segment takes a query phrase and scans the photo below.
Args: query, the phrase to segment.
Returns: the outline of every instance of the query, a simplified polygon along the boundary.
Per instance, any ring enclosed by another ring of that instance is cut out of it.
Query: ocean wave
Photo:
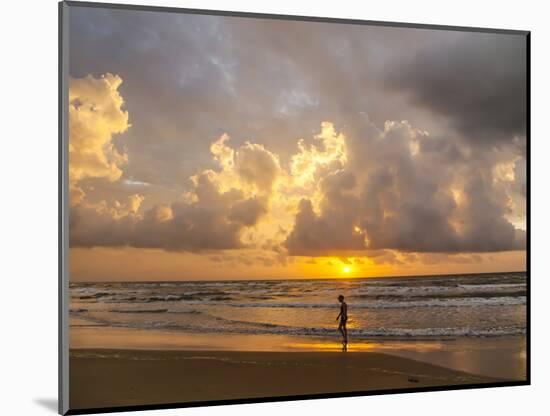
[[[509,291],[495,292],[497,291],[487,292],[476,291],[474,292],[452,291],[436,293],[396,293],[374,294],[354,294],[349,296],[349,299],[365,299],[376,300],[399,301],[403,300],[408,301],[424,300],[429,298],[434,299],[481,298],[487,299],[491,298],[514,297],[526,297],[526,290],[518,290],[514,291],[510,290]]]
[[[489,298],[479,297],[439,299],[435,298],[425,300],[401,301],[396,301],[376,300],[369,302],[364,302],[348,303],[349,307],[355,309],[372,309],[413,308],[436,307],[462,307],[495,306],[522,305],[526,303],[526,296],[516,296],[510,297],[495,297]],[[327,308],[334,309],[334,303],[306,303],[302,302],[290,303],[262,302],[244,302],[242,303],[228,303],[227,306],[245,308]]]
[[[240,297],[251,300],[278,300],[291,299],[298,300],[297,304],[308,302],[299,302],[300,299],[326,298],[331,299],[343,291],[339,288],[322,288],[312,291],[298,293],[294,290],[283,291],[279,289],[275,291],[265,290],[219,291],[198,291],[163,293],[159,291],[101,291],[95,292],[89,291],[72,293],[72,299],[80,302],[123,303],[127,302],[140,303],[169,302],[209,302],[234,301]],[[346,290],[349,299],[357,300],[413,301],[447,299],[508,298],[513,297],[522,298],[526,296],[526,285],[511,284],[509,285],[462,285],[442,287],[434,286],[400,287],[392,287],[360,288],[356,290]]]
[[[113,313],[132,314],[136,314],[159,313],[167,313],[191,315],[197,315],[203,313],[197,310],[173,310],[168,308],[154,309],[138,309],[132,308],[134,309],[110,309],[109,312]],[[80,311],[74,311],[77,313]],[[86,312],[85,308],[83,311]]]
[[[526,294],[526,284],[464,284],[448,285],[444,286],[435,286],[431,285],[423,286],[385,286],[371,287],[365,286],[353,292],[355,297],[378,296],[411,297],[409,296],[428,297],[459,296],[472,296],[478,293],[480,298],[487,295]]]
[[[194,294],[154,294],[146,295],[110,294],[104,292],[94,295],[86,295],[78,297],[78,301],[83,303],[98,302],[109,304],[120,303],[142,304],[165,303],[182,303],[188,305],[214,305],[221,304],[232,307],[269,308],[334,308],[334,302],[318,302],[319,299],[333,299],[332,295],[310,297],[295,295],[277,296],[273,294],[256,295],[252,294],[244,294],[239,297],[235,297],[224,293],[208,292],[198,292]],[[348,295],[350,307],[364,309],[403,308],[416,307],[461,307],[522,305],[526,304],[526,292],[522,290],[503,292],[479,292],[465,293],[457,292],[423,293],[419,292],[383,293],[358,293]]]
[[[76,295],[77,298],[82,300],[91,299],[97,299],[113,295],[113,293],[107,292],[97,292],[93,291],[95,292],[84,293],[77,296]]]
[[[278,335],[312,337],[329,337],[340,338],[340,334],[335,328],[317,327],[293,327],[280,325],[248,322],[246,326],[199,326],[188,324],[181,324],[169,321],[149,321],[136,323],[110,323],[110,326],[139,329],[166,330],[193,333],[233,334],[254,335]],[[384,328],[348,329],[349,337],[363,340],[381,338],[405,338],[410,339],[464,337],[496,337],[525,335],[526,331],[525,327],[511,326],[496,326],[485,328],[458,327],[450,328]]]
[[[115,313],[133,314],[134,313],[164,313],[168,312],[168,309],[111,309],[110,312]]]

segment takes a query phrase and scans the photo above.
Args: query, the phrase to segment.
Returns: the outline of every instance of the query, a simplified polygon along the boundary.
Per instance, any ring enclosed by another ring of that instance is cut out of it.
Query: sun
[[[351,267],[347,266],[343,267],[342,271],[345,273],[350,273],[351,271]]]

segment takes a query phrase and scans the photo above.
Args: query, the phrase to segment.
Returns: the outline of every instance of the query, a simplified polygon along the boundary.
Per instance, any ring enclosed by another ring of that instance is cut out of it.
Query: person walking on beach
[[[338,300],[340,303],[340,313],[336,319],[339,323],[338,329],[342,335],[343,339],[342,346],[343,344],[343,351],[347,350],[348,339],[347,334],[347,329],[346,325],[348,317],[347,310],[347,305],[344,299],[344,295],[339,295]]]

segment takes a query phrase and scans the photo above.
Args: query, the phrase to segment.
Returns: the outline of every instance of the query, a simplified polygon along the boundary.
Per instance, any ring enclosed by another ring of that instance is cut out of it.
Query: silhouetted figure
[[[342,344],[343,346],[342,350],[347,351],[348,338],[347,335],[347,329],[346,325],[348,317],[347,310],[347,305],[344,299],[344,295],[339,295],[338,300],[340,303],[340,313],[336,319],[339,323],[338,330],[342,333],[343,340]]]

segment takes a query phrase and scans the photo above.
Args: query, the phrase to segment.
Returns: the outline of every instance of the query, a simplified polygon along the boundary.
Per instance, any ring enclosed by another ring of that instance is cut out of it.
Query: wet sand
[[[70,349],[162,350],[187,351],[209,350],[234,351],[305,352],[323,352],[338,353],[342,350],[338,338],[324,339],[309,337],[294,337],[282,335],[232,334],[192,333],[142,330],[99,326],[94,327],[85,322],[87,326],[81,327],[75,326],[70,329]],[[420,361],[463,372],[510,380],[526,380],[526,336],[513,337],[468,338],[412,339],[380,338],[376,340],[362,340],[350,339],[349,352],[373,352],[393,355]]]
[[[72,349],[70,355],[70,406],[72,410],[124,406],[198,402],[218,400],[245,399],[383,390],[497,382],[503,380],[495,378],[470,374],[414,360],[376,352],[349,352],[345,353],[323,352],[180,351],[170,351],[98,349]]]

